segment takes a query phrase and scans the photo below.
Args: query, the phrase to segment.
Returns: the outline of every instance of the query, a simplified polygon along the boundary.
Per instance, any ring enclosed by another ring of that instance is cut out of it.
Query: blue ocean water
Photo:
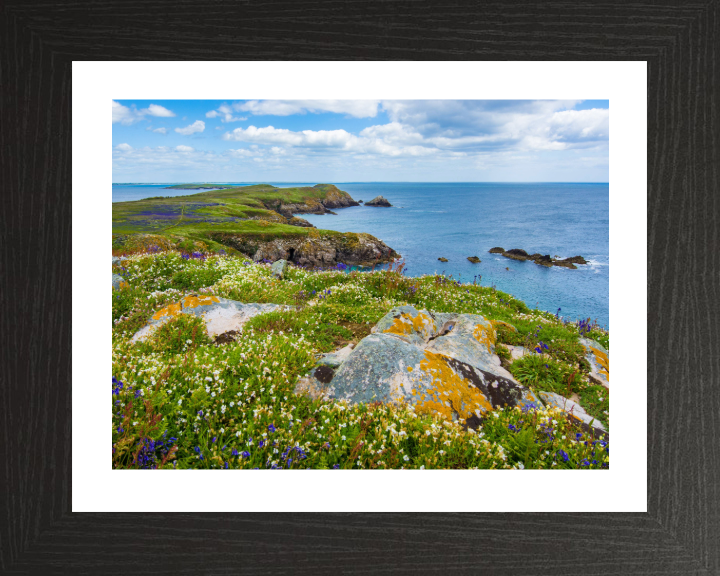
[[[493,286],[524,301],[530,306],[555,312],[560,308],[560,315],[570,319],[591,318],[609,328],[609,184],[534,183],[336,183],[340,189],[347,191],[354,199],[368,201],[381,194],[393,204],[393,208],[359,206],[336,210],[337,215],[305,215],[301,216],[320,228],[342,231],[367,232],[381,239],[403,256],[409,277],[443,272],[463,282],[472,282],[478,274],[482,285]],[[518,249],[563,257],[582,255],[591,263],[573,270],[558,267],[547,268],[531,262],[518,262],[487,251],[494,246]],[[117,185],[113,184],[113,202],[155,196],[185,195],[194,192],[161,189],[166,185]],[[480,264],[471,264],[466,257],[475,255],[482,259]],[[280,186],[314,185],[314,183],[275,183]],[[438,262],[439,257],[448,258],[448,263]]]

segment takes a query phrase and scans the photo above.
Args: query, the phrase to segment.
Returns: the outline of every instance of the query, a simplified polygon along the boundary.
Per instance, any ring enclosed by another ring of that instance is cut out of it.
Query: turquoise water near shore
[[[336,210],[337,215],[301,215],[317,227],[344,232],[367,232],[381,239],[403,256],[409,277],[444,272],[463,282],[478,280],[482,285],[493,286],[522,300],[530,306],[555,312],[560,308],[560,315],[570,319],[590,318],[609,328],[609,184],[602,183],[335,183],[339,188],[348,192],[354,199],[368,201],[381,194],[393,204],[393,208],[359,206]],[[530,262],[518,262],[487,251],[494,246],[518,249],[563,257],[582,255],[591,263],[573,270],[558,267],[546,268]],[[167,183],[154,185],[113,185],[113,202],[160,196],[188,195],[198,191],[166,190]],[[315,183],[269,183],[279,186],[315,185]],[[476,255],[482,260],[479,264],[471,264],[466,257]],[[448,263],[438,262],[439,257],[448,258]]]

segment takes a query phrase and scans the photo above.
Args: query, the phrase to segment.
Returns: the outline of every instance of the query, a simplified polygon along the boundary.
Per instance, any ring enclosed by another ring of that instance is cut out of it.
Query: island
[[[487,252],[492,253],[497,253],[507,258],[522,261],[530,260],[540,265],[547,267],[557,266],[572,269],[577,269],[576,263],[583,265],[589,263],[581,256],[575,256],[562,259],[553,258],[549,255],[543,255],[539,253],[529,254],[523,249],[514,249],[506,250],[501,247],[493,247]]]

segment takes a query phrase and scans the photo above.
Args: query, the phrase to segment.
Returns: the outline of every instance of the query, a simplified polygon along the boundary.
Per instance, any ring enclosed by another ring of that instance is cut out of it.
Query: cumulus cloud
[[[213,118],[220,117],[222,122],[231,122],[242,121],[247,120],[247,117],[237,116],[233,116],[233,107],[227,104],[222,104],[218,109],[210,111],[206,113],[206,117]]]
[[[330,112],[348,115],[357,118],[368,118],[377,116],[380,101],[374,100],[255,100],[242,103],[234,103],[233,108],[237,111],[245,111],[255,115],[266,115],[285,116],[297,114]]]
[[[136,113],[132,109],[122,105],[119,102],[112,100],[112,124],[119,123],[127,125],[131,124],[138,118]]]
[[[159,127],[161,128],[154,129],[153,132],[164,134],[167,134],[167,128],[163,127]]]
[[[140,111],[141,113],[157,117],[174,117],[175,115],[172,111],[162,106],[154,104],[150,104],[147,108]]]
[[[179,145],[174,149],[180,152],[192,152],[195,150],[192,147],[184,145]]]
[[[175,115],[171,110],[159,105],[151,104],[146,108],[138,110],[135,106],[129,107],[123,105],[113,99],[112,104],[112,124],[119,123],[128,125],[142,119],[148,115],[158,117],[174,117]]]
[[[183,135],[191,135],[195,133],[203,132],[205,128],[205,122],[198,120],[194,122],[194,123],[183,128],[175,128],[175,132],[179,133]]]
[[[115,148],[118,150],[123,151],[129,151],[133,150],[132,146],[126,143],[122,143],[118,144]]]

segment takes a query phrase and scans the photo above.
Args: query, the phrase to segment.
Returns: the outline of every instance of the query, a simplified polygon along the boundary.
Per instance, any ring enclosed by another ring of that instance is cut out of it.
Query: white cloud
[[[183,145],[179,145],[174,149],[180,152],[193,152],[194,150],[194,148],[187,146]]]
[[[132,146],[126,143],[122,143],[114,147],[118,150],[127,152],[133,150]]]
[[[203,132],[205,128],[205,122],[198,120],[192,124],[184,128],[175,128],[175,132],[179,133],[183,135],[191,135],[199,132]]]
[[[237,116],[233,116],[233,109],[237,110],[236,105],[231,106],[226,104],[222,104],[217,110],[212,110],[206,113],[206,117],[213,118],[220,117],[222,122],[230,122],[243,121],[247,120],[247,117]]]
[[[112,103],[112,123],[114,124],[119,122],[120,123],[127,125],[131,124],[137,119],[137,115],[129,108],[120,104],[120,103],[113,100]]]
[[[173,112],[167,109],[162,106],[154,104],[150,104],[147,109],[140,110],[140,113],[158,117],[174,117],[175,115]]]
[[[293,100],[289,101],[279,100],[254,100],[243,103],[233,103],[233,108],[238,111],[246,111],[256,115],[269,115],[284,116],[297,114],[330,112],[344,114],[358,118],[376,117],[380,101],[376,100]]]
[[[151,104],[146,108],[137,111],[134,105],[130,107],[125,106],[113,100],[112,107],[113,114],[112,119],[112,124],[119,123],[129,125],[137,121],[142,119],[147,115],[159,117],[174,117],[176,114],[160,105]]]
[[[154,129],[153,132],[164,134],[167,134],[167,128],[163,127],[159,127],[161,128]]]

